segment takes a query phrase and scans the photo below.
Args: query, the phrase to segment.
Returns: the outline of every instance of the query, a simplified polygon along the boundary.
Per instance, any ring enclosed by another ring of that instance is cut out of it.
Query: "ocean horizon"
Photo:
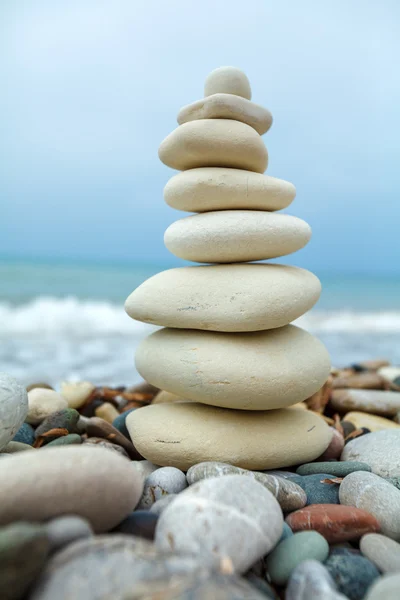
[[[44,381],[57,386],[63,380],[89,380],[98,385],[129,385],[141,380],[134,366],[134,353],[138,343],[155,327],[131,320],[124,311],[124,301],[131,292],[146,279],[160,271],[178,265],[136,265],[125,263],[96,263],[66,260],[40,260],[13,258],[0,260],[0,313],[1,321],[0,370],[8,372],[25,384],[37,381]],[[313,309],[294,323],[316,335],[326,345],[334,366],[341,367],[363,360],[381,357],[400,364],[400,277],[384,275],[317,273],[323,288],[321,298]]]

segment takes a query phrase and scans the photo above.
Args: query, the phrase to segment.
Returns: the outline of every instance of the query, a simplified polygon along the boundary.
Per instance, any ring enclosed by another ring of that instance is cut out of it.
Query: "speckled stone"
[[[154,539],[155,531],[158,519],[158,515],[154,512],[151,512],[147,510],[136,510],[126,517],[114,530],[115,533],[119,533],[141,537],[152,541]]]
[[[297,474],[305,476],[306,475],[321,473],[322,472],[329,473],[334,476],[339,477],[344,477],[354,471],[372,471],[369,465],[365,463],[357,461],[328,461],[326,462],[322,462],[308,463],[300,466],[296,471]]]
[[[49,544],[45,530],[42,526],[22,521],[0,528],[0,600],[18,600],[22,598],[43,567],[48,556]]]
[[[319,562],[311,558],[300,563],[293,571],[289,579],[285,594],[285,600],[346,600],[345,596],[336,591],[335,583],[326,568]]]
[[[243,573],[276,545],[282,533],[283,521],[281,509],[277,501],[271,493],[255,480],[237,475],[228,475],[223,477],[204,480],[197,483],[185,490],[162,512],[157,525],[155,541],[160,550],[196,554],[203,565],[215,566],[224,557],[229,556],[236,572]]]
[[[93,536],[93,532],[92,528],[87,520],[76,515],[65,515],[51,520],[44,524],[45,531],[48,539],[51,552],[58,551],[65,546],[79,539],[85,538]]]
[[[346,445],[341,456],[341,460],[357,460],[365,462],[370,465],[372,472],[383,477],[393,477],[400,476],[400,429],[394,429],[374,432],[351,441]]]
[[[394,486],[380,477],[372,473],[362,472],[354,472],[347,476],[341,484],[339,494],[341,504],[355,506],[363,509],[374,515],[380,524],[382,533],[394,540],[400,541],[400,491]]]
[[[361,555],[350,553],[343,554],[333,551],[325,563],[326,567],[337,586],[338,590],[350,600],[362,600],[368,589],[379,576],[379,572],[373,563]]]
[[[170,585],[173,577],[177,579],[177,586],[184,574],[194,574],[199,577],[210,578],[210,570],[199,565],[197,557],[160,554],[152,543],[142,538],[119,534],[108,534],[76,541],[54,555],[47,564],[31,593],[29,600],[77,600],[82,598],[94,600],[108,598],[126,600],[148,596],[152,585],[157,584],[156,591],[158,595]],[[173,596],[167,597],[172,600]]]
[[[307,493],[307,504],[339,504],[339,485],[337,484],[321,483],[325,479],[332,479],[332,475],[325,473],[319,473],[317,474],[292,477],[291,480],[298,484]]]
[[[156,470],[146,477],[144,484],[143,493],[138,505],[138,510],[145,510],[150,508],[154,502],[166,495],[171,494],[178,494],[184,490],[187,486],[187,482],[185,474],[175,467],[163,467]]]
[[[250,477],[261,483],[265,487],[276,497],[283,511],[288,512],[299,509],[305,506],[307,501],[307,496],[303,489],[295,483],[281,477],[259,472],[242,469],[226,463],[216,462],[203,462],[193,466],[189,469],[186,476],[189,484],[190,485],[198,481],[212,477],[218,477],[233,474],[242,475]]]
[[[360,542],[360,549],[363,555],[376,565],[381,572],[385,573],[400,572],[400,544],[386,536],[376,533],[371,533],[363,536]]]
[[[35,438],[35,431],[32,426],[27,423],[23,423],[15,435],[12,441],[19,442],[31,445],[33,445]]]
[[[368,593],[365,597],[365,600],[399,600],[400,578],[400,574],[389,574],[376,580],[373,585],[369,588]]]
[[[132,408],[132,409],[126,411],[122,413],[113,421],[112,425],[119,431],[129,440],[131,440],[128,429],[127,430],[126,423],[126,418],[132,411],[136,410],[136,408]]]
[[[303,561],[309,559],[317,560],[322,562],[328,557],[329,551],[329,546],[326,540],[318,533],[313,530],[308,532],[299,532],[279,543],[269,555],[266,560],[266,568],[272,582],[278,585],[285,585],[294,569]]]
[[[314,504],[292,513],[285,519],[293,531],[315,530],[321,534],[330,544],[359,539],[364,533],[372,533],[380,531],[380,525],[374,516],[364,510],[349,506],[333,504]]]
[[[25,419],[28,411],[28,397],[25,388],[18,383],[15,379],[6,373],[0,373],[0,450],[5,447],[8,442],[12,440],[14,436],[18,431]]]

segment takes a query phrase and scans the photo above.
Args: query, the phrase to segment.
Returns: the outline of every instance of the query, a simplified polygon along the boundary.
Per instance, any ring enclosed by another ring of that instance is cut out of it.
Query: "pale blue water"
[[[86,378],[96,383],[129,384],[139,379],[133,364],[134,351],[141,338],[150,331],[152,327],[130,320],[122,309],[124,301],[131,291],[147,278],[168,266],[75,265],[8,262],[4,261],[0,263],[0,370],[8,371],[26,383],[40,379],[56,384],[67,378]],[[320,277],[323,287],[321,299],[311,312],[299,319],[298,324],[318,336],[326,345],[331,355],[333,364],[339,366],[367,358],[383,357],[400,364],[400,278],[316,274]]]

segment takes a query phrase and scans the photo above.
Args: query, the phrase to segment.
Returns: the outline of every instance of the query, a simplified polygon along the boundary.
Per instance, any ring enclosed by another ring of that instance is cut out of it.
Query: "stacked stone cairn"
[[[180,172],[167,183],[164,192],[166,202],[175,209],[197,213],[173,223],[165,232],[165,245],[172,253],[185,260],[210,264],[169,269],[154,276],[137,288],[126,301],[126,311],[134,319],[162,327],[141,342],[136,354],[137,369],[144,379],[163,391],[169,402],[159,402],[132,412],[127,419],[127,427],[138,451],[147,459],[158,465],[178,467],[183,470],[203,461],[219,461],[249,469],[266,470],[304,463],[318,458],[329,445],[333,433],[321,417],[295,406],[319,390],[330,375],[329,355],[320,341],[307,332],[290,323],[311,309],[319,298],[321,287],[318,278],[307,270],[286,265],[254,262],[288,255],[304,247],[310,239],[311,229],[302,219],[275,212],[287,207],[295,198],[295,187],[290,183],[264,174],[268,161],[268,153],[261,137],[273,124],[270,112],[252,101],[249,81],[244,73],[234,67],[221,67],[206,78],[204,98],[182,108],[178,115],[179,126],[160,145],[159,156],[163,163]]]

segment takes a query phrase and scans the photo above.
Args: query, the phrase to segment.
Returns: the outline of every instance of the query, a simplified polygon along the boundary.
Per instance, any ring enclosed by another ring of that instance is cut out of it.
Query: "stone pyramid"
[[[284,256],[305,246],[311,237],[310,227],[301,219],[275,212],[288,206],[295,198],[295,187],[290,183],[264,174],[268,161],[268,153],[261,137],[273,124],[270,112],[252,101],[249,81],[244,73],[234,67],[221,67],[206,78],[204,98],[181,109],[178,115],[179,126],[160,144],[159,157],[167,166],[181,171],[168,182],[164,191],[165,201],[174,208],[195,213],[172,224],[165,233],[165,245],[177,257],[207,265],[176,268],[159,273],[139,286],[126,300],[126,311],[132,318],[163,327],[144,340],[136,352],[136,365],[139,372],[148,382],[179,397],[182,402],[155,404],[132,412],[127,419],[127,425],[139,453],[156,464],[175,466],[185,470],[197,462],[217,460],[252,469],[270,469],[310,461],[319,456],[329,444],[332,433],[323,420],[309,411],[289,407],[304,400],[320,389],[330,374],[330,360],[325,347],[315,337],[290,323],[312,308],[319,297],[321,288],[318,278],[307,270],[284,265],[252,262]]]

